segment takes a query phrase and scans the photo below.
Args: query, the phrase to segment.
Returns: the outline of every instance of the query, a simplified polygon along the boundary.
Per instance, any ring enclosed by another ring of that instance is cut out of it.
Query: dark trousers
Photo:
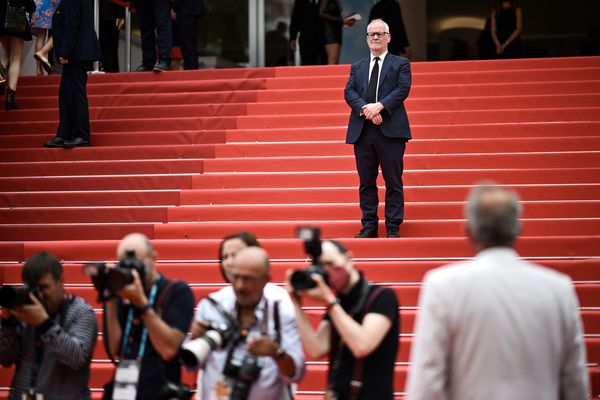
[[[390,138],[383,135],[378,126],[366,120],[359,139],[354,145],[355,160],[360,180],[359,196],[362,215],[361,221],[364,228],[377,229],[378,219],[377,213],[379,200],[377,184],[378,170],[380,165],[386,186],[385,211],[386,228],[396,230],[404,219],[404,201],[402,176],[403,172],[403,159],[406,143],[405,139]]]
[[[167,0],[136,0],[134,4],[136,8],[141,36],[142,58],[142,64],[147,67],[151,67],[155,64],[156,58],[156,47],[158,44],[158,52],[159,60],[170,64],[171,60],[172,43],[173,39],[172,35],[171,18],[171,3]]]
[[[323,65],[327,63],[327,56],[325,51],[324,44],[320,44],[308,42],[304,42],[300,38],[299,44],[299,48],[301,63],[301,65]]]
[[[65,140],[72,140],[78,137],[90,141],[90,129],[88,103],[86,88],[89,63],[85,62],[71,62],[63,65],[63,67],[59,89],[59,125],[57,131],[57,136]]]
[[[199,16],[189,15],[182,15],[184,16],[177,15],[177,24],[180,35],[180,46],[183,58],[183,64],[184,70],[198,69],[199,66],[198,61],[197,38],[198,32],[198,22]]]
[[[119,72],[118,56],[119,32],[115,24],[115,20],[100,21],[99,40],[102,53],[102,67],[105,72]]]

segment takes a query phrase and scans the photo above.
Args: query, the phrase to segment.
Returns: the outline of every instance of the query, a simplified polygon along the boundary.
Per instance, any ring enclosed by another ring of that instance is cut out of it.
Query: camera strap
[[[37,379],[39,372],[40,367],[43,360],[44,352],[44,348],[39,334],[36,331],[35,336],[35,357],[31,373],[29,395],[31,396],[35,395],[35,388],[37,383]],[[69,306],[74,301],[74,297],[68,294],[66,298],[62,302],[59,311],[58,315],[59,319],[58,323],[61,328],[64,326]],[[55,319],[57,315],[53,315],[55,316],[50,317],[51,319]]]
[[[366,280],[363,280],[359,299],[349,313],[351,317],[360,323],[364,317],[373,302],[385,287],[378,286],[369,293],[371,286]],[[362,386],[362,382],[364,367],[364,358],[359,359],[355,359],[352,376],[350,383],[349,394],[351,400],[355,400],[359,398],[360,390]],[[334,360],[330,367],[331,371],[329,378],[329,382],[327,394],[328,398],[337,398],[333,390],[335,382],[336,372],[341,366],[344,344],[340,336]]]
[[[124,357],[126,353],[129,336],[130,336],[132,327],[133,311],[132,305],[129,309],[127,320],[123,336],[122,335],[121,352],[121,357]],[[138,351],[138,355],[137,359],[140,360],[142,359],[144,354],[147,340],[148,332],[145,326],[142,332],[139,348]],[[159,274],[156,280],[152,287],[148,301],[148,304],[152,307],[156,298],[158,288],[158,284],[161,278]]]

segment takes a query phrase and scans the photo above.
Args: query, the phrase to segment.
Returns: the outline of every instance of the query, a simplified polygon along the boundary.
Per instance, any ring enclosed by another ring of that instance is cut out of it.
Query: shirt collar
[[[385,58],[388,53],[388,51],[387,51],[382,54],[378,56],[376,56],[380,58],[381,63],[380,65],[382,64]],[[370,62],[372,63],[374,58],[376,57],[375,55],[371,54],[370,55]]]

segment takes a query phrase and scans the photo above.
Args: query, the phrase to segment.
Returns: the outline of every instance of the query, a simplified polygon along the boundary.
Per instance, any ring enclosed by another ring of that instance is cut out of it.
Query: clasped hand
[[[380,103],[369,103],[362,107],[361,112],[362,116],[364,116],[366,120],[371,120],[375,125],[379,125],[382,123],[383,119],[380,113],[383,109],[383,105]]]

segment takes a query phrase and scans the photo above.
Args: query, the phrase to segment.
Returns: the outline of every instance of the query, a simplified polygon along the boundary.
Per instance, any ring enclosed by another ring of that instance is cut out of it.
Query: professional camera
[[[161,389],[157,398],[159,400],[188,400],[193,396],[193,392],[189,388],[188,386],[182,383],[175,383],[168,381]]]
[[[229,343],[237,340],[239,333],[235,327],[224,323],[209,322],[207,329],[204,335],[194,340],[184,342],[179,353],[179,358],[185,367],[189,370],[193,370],[202,365],[211,352],[217,348],[224,348]]]
[[[261,368],[258,364],[258,357],[250,354],[247,354],[242,360],[236,359],[231,359],[226,365],[223,374],[232,379],[232,385],[230,395],[230,400],[246,400],[248,396],[252,383],[257,380],[260,374]]]
[[[104,301],[113,297],[116,292],[134,281],[132,270],[136,269],[143,285],[145,283],[146,275],[146,267],[144,263],[137,259],[133,250],[128,250],[125,255],[114,268],[108,268],[106,264],[102,263],[96,263],[86,264],[83,268],[84,273],[91,277],[93,285],[97,290],[99,294],[99,301]]]
[[[304,269],[296,270],[291,275],[290,280],[292,287],[297,291],[309,289],[316,287],[316,284],[311,276],[314,273],[321,275],[326,282],[328,282],[328,276],[322,265],[320,264],[319,259],[321,255],[321,251],[320,229],[316,227],[298,227],[296,231],[296,236],[304,241],[305,251],[311,258],[313,264]]]
[[[30,297],[31,292],[39,298],[39,293],[37,289],[32,289],[27,286],[19,287],[5,285],[0,288],[0,306],[11,309],[15,308],[17,306],[28,304],[32,304],[32,301]]]

